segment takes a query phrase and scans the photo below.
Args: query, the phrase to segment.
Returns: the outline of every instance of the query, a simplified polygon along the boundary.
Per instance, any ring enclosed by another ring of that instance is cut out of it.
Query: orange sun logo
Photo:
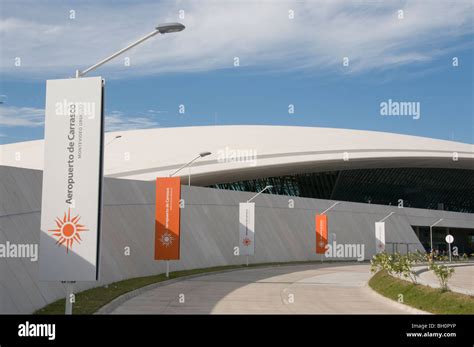
[[[247,247],[250,246],[251,242],[251,240],[247,237],[245,237],[242,241],[243,245]]]
[[[64,244],[66,247],[67,254],[69,250],[73,246],[74,242],[80,243],[82,241],[81,237],[79,233],[83,231],[89,231],[82,224],[78,224],[81,216],[77,215],[71,219],[70,209],[68,209],[67,215],[64,213],[63,220],[58,217],[55,221],[58,229],[47,230],[53,232],[53,236],[57,237],[58,239],[56,243],[60,246]]]
[[[174,238],[170,233],[166,232],[165,232],[161,235],[160,239],[160,243],[161,242],[163,246],[168,247],[170,247],[172,244],[174,240]]]

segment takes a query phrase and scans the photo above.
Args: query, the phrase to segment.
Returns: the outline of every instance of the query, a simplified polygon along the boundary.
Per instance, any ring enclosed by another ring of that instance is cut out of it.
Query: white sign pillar
[[[385,222],[376,222],[375,225],[375,234],[376,244],[375,242],[376,250],[376,254],[381,253],[385,251]]]
[[[239,206],[239,254],[247,256],[247,267],[248,265],[248,256],[254,255],[255,251],[255,203],[251,202],[251,203],[245,202],[247,203],[240,203]]]
[[[97,281],[99,276],[99,252],[102,200],[103,154],[103,81],[101,77],[48,80],[46,86],[44,160],[39,257],[39,279],[45,281],[59,281],[67,284],[67,297],[73,292],[72,284],[76,281]],[[72,308],[69,296],[66,300],[66,312],[71,314]]]

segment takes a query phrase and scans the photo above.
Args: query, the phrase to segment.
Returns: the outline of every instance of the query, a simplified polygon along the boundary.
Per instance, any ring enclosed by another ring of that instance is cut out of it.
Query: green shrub
[[[455,271],[454,268],[448,267],[447,265],[439,264],[434,263],[436,262],[431,262],[433,263],[430,263],[429,269],[432,270],[438,279],[442,290],[444,291],[448,290],[448,281],[453,275]]]
[[[407,279],[408,278],[414,283],[416,283],[416,276],[413,270],[413,267],[416,263],[424,261],[427,259],[426,255],[418,251],[417,252],[404,255],[398,253],[390,254],[384,252],[374,255],[371,261],[371,272],[374,273],[378,272],[382,270],[386,271],[388,274],[393,275]]]

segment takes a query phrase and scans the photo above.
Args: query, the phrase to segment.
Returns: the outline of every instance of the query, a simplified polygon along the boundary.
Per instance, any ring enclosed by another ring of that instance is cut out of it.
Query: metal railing
[[[399,246],[401,246],[405,245],[406,247],[406,253],[407,255],[410,251],[410,245],[417,245],[418,243],[400,242],[386,242],[386,245],[392,245],[392,254],[399,252]]]

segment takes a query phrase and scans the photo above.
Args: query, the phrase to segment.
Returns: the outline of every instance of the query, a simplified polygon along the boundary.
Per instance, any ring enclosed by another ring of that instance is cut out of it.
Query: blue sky
[[[347,2],[337,1],[265,2],[235,1],[224,4],[216,2],[119,2],[111,6],[111,2],[51,2],[8,1],[3,4],[0,28],[2,42],[1,83],[0,144],[43,138],[45,79],[70,77],[76,68],[84,68],[148,32],[152,22],[182,21],[187,27],[182,33],[155,37],[92,74],[106,77],[106,126],[109,131],[124,131],[128,129],[201,125],[262,124],[333,127],[384,131],[474,143],[473,110],[473,18],[471,1],[458,1],[451,5],[438,1]],[[420,103],[421,116],[418,120],[405,116],[381,116],[379,103],[389,100]],[[14,66],[15,57],[21,57],[22,66]],[[452,66],[453,56],[459,59],[459,67]],[[296,108],[294,114],[287,113],[290,103]],[[124,66],[124,57],[130,58],[131,66]],[[241,66],[234,66],[234,57],[239,57]],[[349,66],[343,66],[343,57],[349,57]],[[185,114],[177,112],[181,104],[185,106]],[[109,18],[101,27],[98,21]],[[71,8],[77,18],[71,19]]]

